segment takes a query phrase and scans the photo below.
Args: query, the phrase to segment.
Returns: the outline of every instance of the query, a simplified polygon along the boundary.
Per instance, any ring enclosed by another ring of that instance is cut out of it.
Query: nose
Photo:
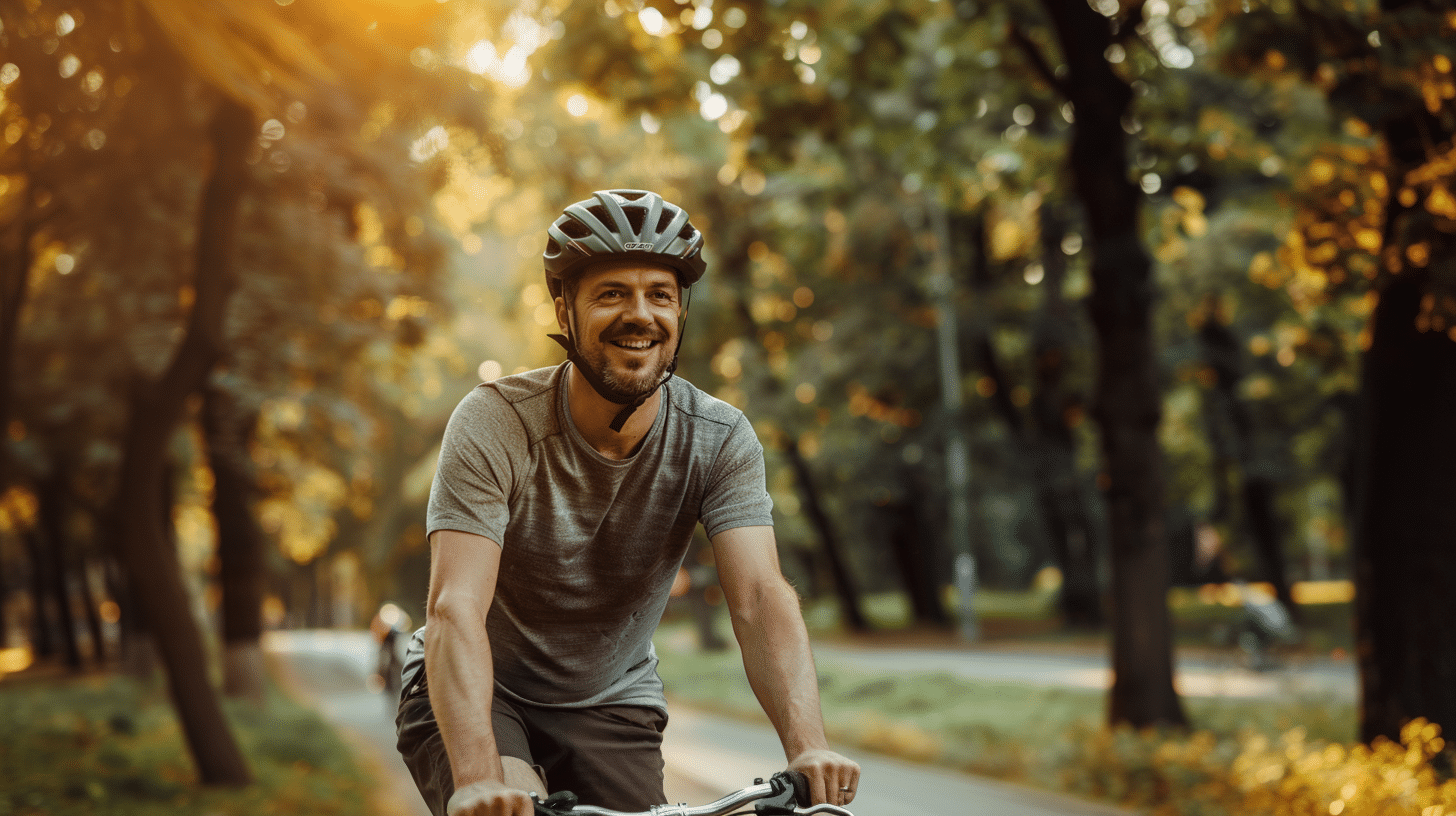
[[[621,318],[625,322],[640,325],[650,325],[652,321],[652,315],[649,309],[649,305],[646,293],[639,293],[627,300]]]

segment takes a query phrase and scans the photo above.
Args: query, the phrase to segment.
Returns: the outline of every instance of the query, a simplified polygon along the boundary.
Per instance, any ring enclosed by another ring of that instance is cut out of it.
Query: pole
[[[963,407],[954,288],[950,271],[948,218],[938,201],[931,200],[928,206],[935,245],[929,289],[936,305],[942,403],[947,418],[946,465],[949,482],[949,534],[955,555],[954,576],[958,596],[959,630],[962,640],[969,642],[978,641],[979,633],[974,606],[977,578],[975,561],[971,545],[969,500],[970,462],[967,442],[962,422]]]

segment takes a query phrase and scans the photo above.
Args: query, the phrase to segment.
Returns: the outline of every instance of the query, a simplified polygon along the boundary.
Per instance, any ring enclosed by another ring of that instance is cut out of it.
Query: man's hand
[[[482,780],[456,790],[449,800],[447,807],[447,816],[534,816],[534,805],[528,793],[508,787],[504,783],[491,780]]]
[[[808,780],[812,804],[846,805],[853,801],[860,780],[860,768],[857,763],[833,751],[826,749],[815,749],[801,753],[789,763],[788,769],[804,774]]]

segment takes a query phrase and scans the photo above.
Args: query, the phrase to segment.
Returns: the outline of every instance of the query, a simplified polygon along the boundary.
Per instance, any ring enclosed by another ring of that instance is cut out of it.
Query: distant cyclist
[[[703,238],[682,209],[645,190],[608,190],[570,206],[549,228],[543,265],[568,362],[479,385],[457,406],[445,433],[427,515],[432,561],[426,624],[411,640],[398,719],[399,748],[433,814],[440,816],[529,816],[533,806],[526,792],[572,791],[586,804],[638,812],[664,802],[661,738],[668,716],[651,640],[696,525],[702,524],[713,545],[718,572],[749,680],[780,737],[789,768],[806,774],[815,803],[848,804],[859,783],[859,766],[827,747],[810,647],[795,592],[780,573],[760,443],[743,413],[674,377],[688,289],[704,275]]]

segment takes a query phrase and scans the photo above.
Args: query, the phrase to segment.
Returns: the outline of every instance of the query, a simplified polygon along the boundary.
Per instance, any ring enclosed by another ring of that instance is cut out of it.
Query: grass
[[[163,688],[111,674],[43,681],[14,675],[0,686],[0,762],[6,781],[0,789],[0,816],[259,816],[263,814],[325,816],[374,813],[367,792],[373,784],[359,770],[346,746],[320,718],[273,690],[265,706],[229,702],[227,710],[257,781],[245,789],[218,789],[199,786]]]
[[[942,673],[907,674],[892,676],[868,673],[820,659],[818,667],[821,703],[826,721],[838,740],[896,755],[1001,776],[1018,776],[1014,769],[1026,765],[1025,756],[1100,727],[1105,720],[1105,693],[1090,689],[1047,687],[964,678]],[[1197,726],[1223,740],[1251,733],[1275,739],[1295,726],[1303,726],[1311,739],[1344,742],[1354,738],[1355,710],[1349,702],[1309,699],[1299,702],[1218,698],[1187,698],[1184,703]],[[670,694],[678,699],[734,716],[762,716],[735,650],[707,654],[685,645],[692,641],[683,630],[667,627],[659,641],[660,670]]]
[[[1446,770],[1452,757],[1435,725],[1413,722],[1397,742],[1355,745],[1357,715],[1353,703],[1329,699],[1184,698],[1194,730],[1136,730],[1106,727],[1104,692],[974,680],[938,673],[871,674],[819,659],[821,703],[831,738],[842,744],[1127,806],[1158,816],[1451,816],[1456,813],[1456,782]],[[658,650],[663,678],[671,698],[724,714],[764,721],[735,651],[700,653],[688,625],[669,621],[660,632]],[[1032,643],[1105,647],[1105,635],[1070,636],[1057,630],[1048,593],[982,593],[977,606],[985,634]],[[1174,593],[1170,604],[1180,647],[1223,648],[1241,610],[1196,592]],[[1301,652],[1323,654],[1350,649],[1349,602],[1304,604]],[[908,616],[903,601],[892,596],[869,596],[864,612],[881,629],[905,625]],[[805,617],[816,637],[843,638],[833,606],[808,603]],[[934,637],[909,630],[877,634],[872,640],[931,643]]]
[[[1056,589],[1049,587],[1022,591],[978,589],[974,606],[985,637],[993,640],[1002,637],[1034,642],[1098,644],[1105,640],[1105,633],[1071,634],[1059,627],[1055,607]],[[1233,644],[1234,632],[1245,613],[1227,598],[1193,589],[1178,588],[1170,591],[1169,604],[1176,644],[1181,647],[1227,648]],[[1347,600],[1300,604],[1301,642],[1296,648],[1302,652],[1320,654],[1353,652],[1353,605]],[[893,633],[902,631],[911,625],[909,602],[902,593],[869,593],[862,597],[862,612],[876,630]],[[837,602],[827,598],[804,603],[804,618],[813,636],[824,638],[843,637]],[[953,611],[956,602],[952,592],[946,595],[947,608]]]

